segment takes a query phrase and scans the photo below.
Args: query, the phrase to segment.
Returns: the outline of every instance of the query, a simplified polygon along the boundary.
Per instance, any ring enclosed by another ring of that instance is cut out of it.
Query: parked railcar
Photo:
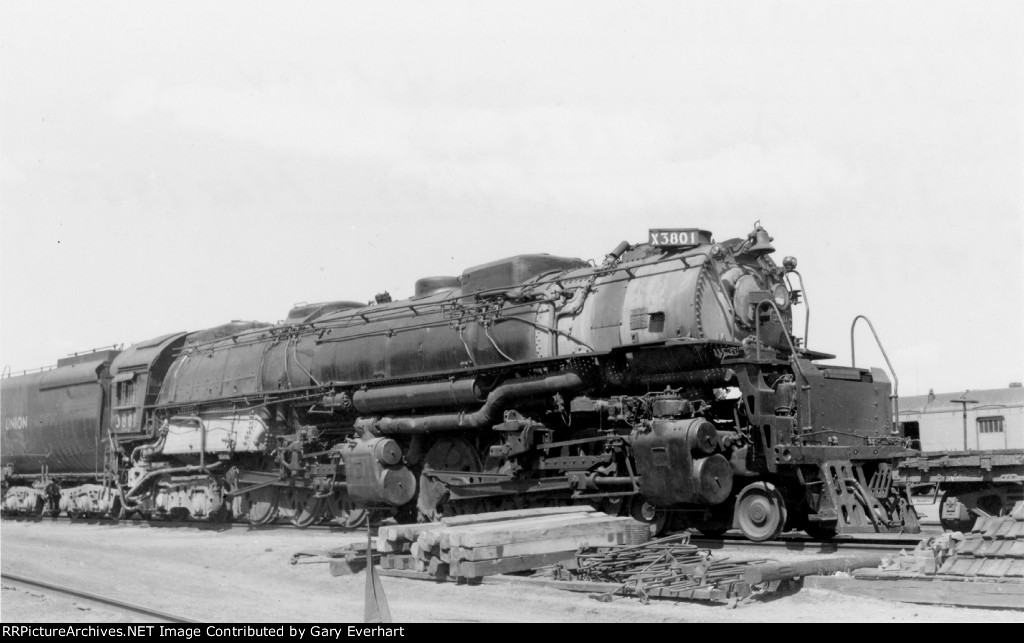
[[[791,256],[777,266],[768,232],[757,226],[749,235],[716,243],[707,230],[651,230],[646,244],[621,243],[599,264],[546,255],[521,255],[468,269],[459,276],[421,278],[411,298],[395,302],[384,292],[369,306],[347,301],[297,306],[281,324],[233,323],[204,331],[169,335],[131,347],[111,362],[106,410],[98,415],[97,438],[109,446],[106,466],[120,511],[208,519],[234,514],[259,525],[283,516],[301,527],[319,520],[326,510],[351,521],[362,507],[388,508],[399,520],[431,520],[446,514],[523,504],[588,502],[647,521],[657,530],[670,522],[715,533],[735,526],[755,541],[773,537],[790,525],[818,534],[915,531],[918,524],[905,489],[893,481],[892,465],[907,449],[890,409],[895,392],[882,370],[818,364],[831,355],[808,350],[793,330],[793,308],[801,302],[802,281]],[[11,480],[32,475],[15,467]]]
[[[940,518],[942,525],[949,530],[965,531],[971,529],[978,517],[1008,513],[1016,501],[1024,499],[1024,389],[1017,382],[1004,389],[971,390],[903,398],[900,402],[899,418],[904,432],[922,452],[899,462],[898,473],[917,489],[931,489],[941,493]]]
[[[1015,383],[1005,388],[996,389],[972,390],[904,397],[900,399],[899,418],[903,429],[914,442],[914,446],[925,452],[946,451],[974,451],[1024,449],[1024,388]]]
[[[112,509],[115,495],[109,484],[104,484],[106,450],[110,447],[102,426],[107,405],[110,364],[119,352],[115,347],[71,355],[62,359],[52,368],[3,378],[0,382],[0,419],[2,423],[2,462],[4,482],[3,509],[22,512],[59,511],[81,512],[79,504],[104,513]],[[35,487],[8,484],[26,474],[34,477]],[[62,487],[60,482],[76,482],[73,488]]]

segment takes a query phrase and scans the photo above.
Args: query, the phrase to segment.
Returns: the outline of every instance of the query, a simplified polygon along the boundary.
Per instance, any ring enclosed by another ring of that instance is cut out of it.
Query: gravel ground
[[[364,574],[332,577],[325,563],[290,564],[293,552],[319,551],[365,540],[365,533],[317,531],[229,529],[221,532],[188,528],[5,521],[0,526],[0,565],[3,571],[70,586],[206,622],[302,622],[306,623],[361,622],[363,614]],[[1023,622],[1024,612],[973,609],[907,604],[845,595],[807,588],[790,595],[759,599],[735,609],[715,604],[652,600],[648,606],[629,598],[602,604],[580,593],[516,584],[463,585],[386,577],[382,580],[395,622],[929,622]],[[74,622],[127,621],[129,617],[114,610],[54,596],[6,582],[0,596],[0,621],[7,622]],[[797,559],[805,555],[782,552],[771,556],[780,560]]]

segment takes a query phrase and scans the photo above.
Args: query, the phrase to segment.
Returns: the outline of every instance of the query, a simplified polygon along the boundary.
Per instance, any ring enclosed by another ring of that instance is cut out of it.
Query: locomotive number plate
[[[698,229],[649,229],[649,243],[654,246],[662,246],[666,247],[695,246],[705,243],[710,243],[710,232]]]

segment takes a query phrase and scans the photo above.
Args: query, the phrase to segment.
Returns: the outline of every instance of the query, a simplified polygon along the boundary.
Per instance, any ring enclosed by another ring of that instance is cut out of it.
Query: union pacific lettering
[[[25,430],[28,426],[27,416],[14,416],[4,420],[4,424],[3,426],[5,431],[20,430]]]

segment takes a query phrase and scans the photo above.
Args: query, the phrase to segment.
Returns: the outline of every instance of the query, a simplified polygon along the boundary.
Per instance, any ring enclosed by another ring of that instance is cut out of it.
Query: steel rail
[[[759,542],[736,538],[714,539],[692,538],[690,542],[703,549],[709,549],[713,551],[722,551],[736,548],[748,548],[762,550],[783,550],[793,553],[820,553],[829,554],[841,551],[845,552],[866,551],[890,551],[895,552],[916,547],[923,538],[915,540],[872,541],[862,540],[831,540],[827,541],[807,540],[772,540]]]
[[[3,521],[40,523],[60,523],[122,527],[159,528],[189,528],[210,531],[223,531],[243,529],[256,531],[260,530],[293,529],[303,531],[351,531],[354,529],[328,522],[320,523],[303,527],[298,527],[284,519],[264,525],[253,525],[244,519],[216,522],[201,520],[173,520],[126,518],[119,519],[107,517],[72,517],[64,514],[58,516],[16,515],[3,515]]]
[[[0,578],[16,583],[20,583],[68,595],[139,614],[158,618],[171,623],[201,623],[204,621],[198,621],[150,608],[114,599],[89,592],[74,589],[64,586],[45,582],[15,574],[0,571]]]
[[[906,534],[902,536],[892,534],[853,536],[840,535],[830,540],[823,541],[789,535],[779,539],[761,542],[750,541],[739,535],[727,534],[712,538],[691,536],[689,543],[703,549],[719,550],[731,546],[744,546],[768,548],[787,548],[792,551],[815,548],[829,551],[857,549],[897,550],[914,547],[922,540],[942,533],[934,531],[923,531],[919,534]],[[253,525],[243,518],[219,522],[196,520],[171,520],[128,518],[117,519],[108,517],[80,518],[62,515],[55,516],[4,515],[3,520],[18,522],[61,523],[150,528],[188,528],[211,531],[248,530],[252,531],[283,530],[340,532],[356,531],[365,527],[351,528],[328,521],[299,528],[284,518],[266,525]]]

